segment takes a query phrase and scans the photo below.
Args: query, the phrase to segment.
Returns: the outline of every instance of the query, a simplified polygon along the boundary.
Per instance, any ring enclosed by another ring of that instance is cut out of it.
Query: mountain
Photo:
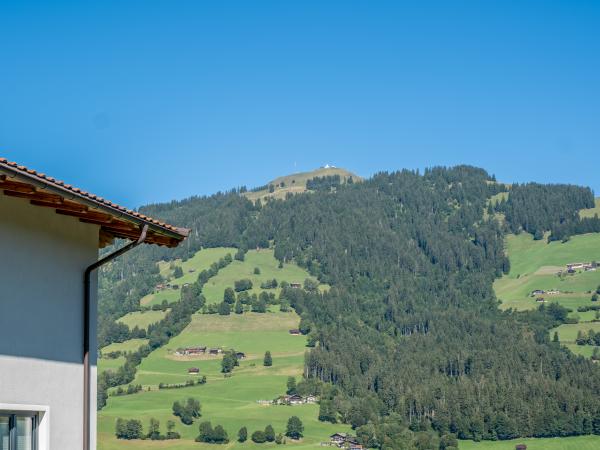
[[[116,319],[140,309],[140,301],[164,278],[164,261],[190,261],[207,248],[234,247],[236,262],[269,251],[281,267],[293,263],[313,278],[301,288],[283,288],[277,300],[289,305],[300,318],[299,327],[307,337],[303,386],[320,396],[319,414],[321,421],[352,426],[363,445],[379,448],[453,448],[459,439],[500,440],[522,437],[600,434],[600,369],[590,358],[579,357],[550,338],[550,330],[573,321],[566,307],[551,302],[525,311],[501,310],[492,285],[496,279],[511,274],[511,262],[505,252],[508,234],[524,234],[543,245],[565,245],[573,235],[600,232],[600,220],[579,210],[595,208],[593,192],[588,188],[568,185],[500,184],[483,169],[467,166],[430,168],[421,173],[413,171],[382,172],[359,183],[330,184],[331,178],[318,178],[311,193],[299,193],[282,201],[252,202],[238,190],[143,207],[140,212],[194,229],[186,243],[178,249],[142,248],[105,269],[101,282],[100,323],[99,336],[104,345],[130,336]],[[171,310],[158,325],[147,328],[148,347],[129,359],[126,373],[118,382],[132,382],[138,365],[169,348],[171,341],[194,325],[195,317],[210,301],[213,283],[232,265],[231,256],[214,261],[174,302],[163,305]],[[99,387],[101,394],[116,383],[111,384]],[[144,391],[133,395],[150,396]]]
[[[296,194],[306,192],[310,190],[307,186],[307,182],[316,178],[329,178],[334,179],[339,176],[339,183],[344,184],[350,179],[353,181],[360,181],[363,179],[355,174],[342,168],[339,168],[328,165],[312,171],[296,173],[285,176],[282,176],[270,181],[265,185],[243,193],[244,196],[253,201],[260,199],[263,200],[270,198],[284,199],[288,194]]]

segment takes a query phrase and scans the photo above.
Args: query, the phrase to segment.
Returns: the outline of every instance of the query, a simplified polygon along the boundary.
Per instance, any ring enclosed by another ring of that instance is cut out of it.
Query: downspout
[[[131,243],[97,261],[91,265],[85,270],[84,279],[84,315],[83,319],[84,323],[83,334],[83,363],[84,369],[83,392],[83,450],[90,450],[90,437],[91,433],[90,414],[90,397],[91,385],[89,353],[90,351],[90,313],[91,291],[91,273],[101,266],[132,249],[144,242],[149,225],[145,224],[137,241]]]

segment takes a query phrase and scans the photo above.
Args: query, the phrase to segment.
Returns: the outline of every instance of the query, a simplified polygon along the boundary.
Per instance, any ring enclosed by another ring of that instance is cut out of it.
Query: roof
[[[161,245],[169,247],[175,247],[189,235],[189,229],[179,228],[149,217],[51,177],[0,157],[0,189],[6,195],[28,200],[35,206],[54,208],[56,213],[77,218],[82,222],[100,226],[99,247],[103,247],[112,243],[114,238],[136,239],[140,236],[143,225],[148,225],[148,231],[144,243]]]

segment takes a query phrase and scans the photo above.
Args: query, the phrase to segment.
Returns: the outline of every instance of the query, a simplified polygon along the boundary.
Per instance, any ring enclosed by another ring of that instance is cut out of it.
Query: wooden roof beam
[[[79,218],[94,220],[99,222],[108,224],[112,222],[113,216],[103,213],[89,211],[85,212],[81,212],[62,210],[57,209],[56,213],[64,215],[67,215]]]
[[[87,211],[87,206],[72,202],[65,201],[58,203],[46,201],[34,200],[30,200],[30,204],[37,206],[48,207],[63,211],[82,212]]]

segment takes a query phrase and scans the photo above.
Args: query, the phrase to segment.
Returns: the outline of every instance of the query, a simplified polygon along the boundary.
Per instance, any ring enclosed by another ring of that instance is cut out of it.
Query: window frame
[[[17,450],[17,418],[32,418],[31,424],[32,426],[31,433],[32,440],[31,445],[31,450],[38,450],[38,413],[35,412],[4,410],[0,410],[0,416],[8,417],[9,421],[8,431],[9,429],[8,450]]]
[[[16,450],[16,434],[17,428],[16,426],[18,417],[28,417],[32,418],[32,450],[49,450],[49,430],[50,408],[47,406],[38,405],[8,404],[0,403],[0,415],[9,417],[9,445],[8,450]]]

